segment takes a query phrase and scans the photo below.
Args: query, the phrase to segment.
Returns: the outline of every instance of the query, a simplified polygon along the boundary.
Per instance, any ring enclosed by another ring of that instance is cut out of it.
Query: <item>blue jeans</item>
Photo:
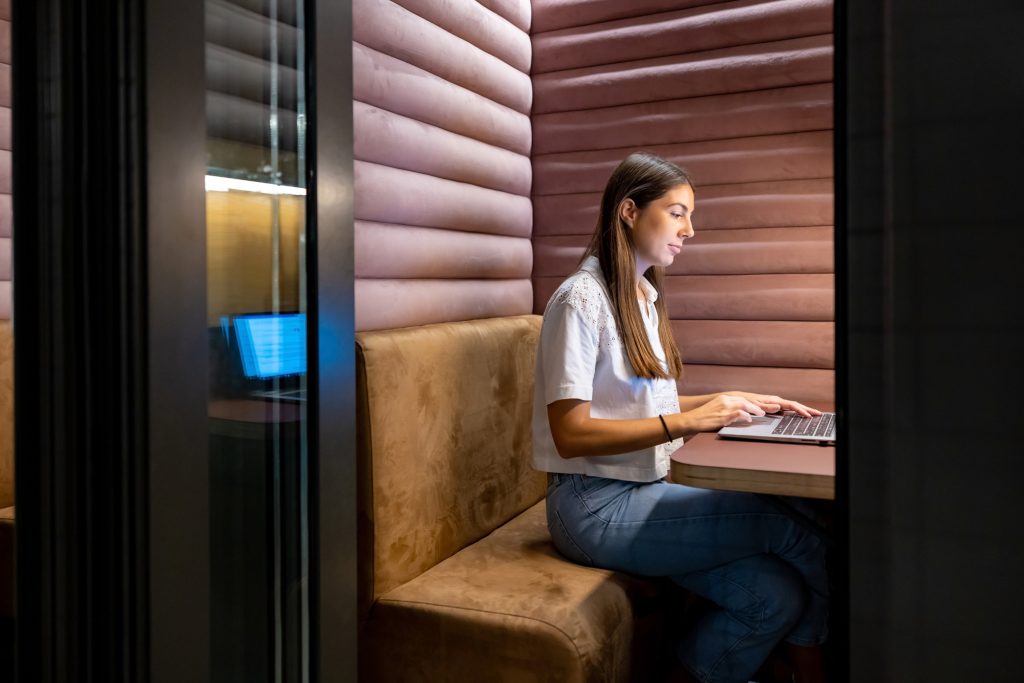
[[[682,663],[698,680],[706,682],[747,682],[781,639],[799,645],[821,645],[827,634],[828,589],[824,542],[756,495],[699,489],[662,481],[639,483],[574,474],[555,474],[547,491],[547,523],[557,550],[576,563],[649,576],[665,576],[716,604],[683,638],[676,651]]]

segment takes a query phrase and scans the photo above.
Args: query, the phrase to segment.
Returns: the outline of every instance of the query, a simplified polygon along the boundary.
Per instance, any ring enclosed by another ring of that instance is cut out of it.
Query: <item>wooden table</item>
[[[672,455],[671,476],[674,482],[696,487],[833,500],[835,487],[835,447],[804,444],[792,444],[736,440],[719,438],[716,433],[701,433],[690,439]],[[829,412],[834,411],[834,404],[807,403],[810,407]]]

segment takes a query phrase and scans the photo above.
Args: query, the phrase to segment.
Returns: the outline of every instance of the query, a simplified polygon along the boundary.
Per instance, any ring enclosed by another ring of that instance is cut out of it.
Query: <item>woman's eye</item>
[[[671,214],[674,218],[678,219],[684,217],[680,214],[675,213]]]

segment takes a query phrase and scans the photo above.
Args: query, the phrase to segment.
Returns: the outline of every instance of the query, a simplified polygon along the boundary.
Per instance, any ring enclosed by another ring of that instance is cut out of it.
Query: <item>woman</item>
[[[691,488],[666,482],[671,454],[691,435],[780,410],[791,410],[808,417],[821,412],[781,397],[736,391],[700,396],[678,396],[675,385],[683,366],[671,332],[663,291],[663,274],[693,232],[694,190],[690,176],[677,166],[652,154],[634,153],[613,171],[602,197],[597,227],[578,270],[561,284],[546,306],[538,351],[533,423],[535,467],[553,474],[547,492],[548,526],[557,549],[574,562],[649,576],[668,576],[685,588],[709,599],[715,605],[678,643],[677,654],[686,672],[702,682],[748,681],[780,641],[785,640],[799,681],[823,681],[819,646],[826,637],[827,589],[823,543],[756,495]]]

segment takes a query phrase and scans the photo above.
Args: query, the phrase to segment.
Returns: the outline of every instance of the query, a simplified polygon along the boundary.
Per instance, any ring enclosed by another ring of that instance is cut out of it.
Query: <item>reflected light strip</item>
[[[305,188],[267,183],[238,179],[205,175],[205,188],[207,192],[218,192],[239,191],[261,193],[275,195],[293,195],[304,196],[308,193]]]

